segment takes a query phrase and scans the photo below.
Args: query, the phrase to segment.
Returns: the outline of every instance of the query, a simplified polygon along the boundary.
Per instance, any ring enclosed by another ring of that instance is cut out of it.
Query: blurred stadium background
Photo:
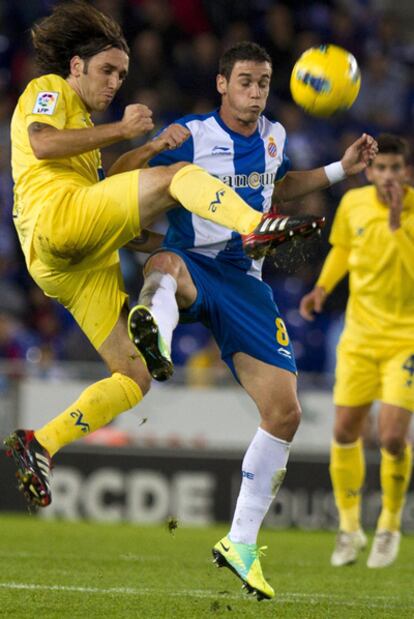
[[[145,102],[153,111],[157,129],[185,114],[208,111],[219,104],[214,85],[218,59],[223,49],[240,40],[252,39],[265,46],[273,58],[274,74],[267,113],[283,123],[288,132],[288,153],[294,169],[309,168],[337,160],[351,141],[363,131],[377,135],[382,131],[400,133],[414,145],[414,4],[408,0],[349,0],[325,2],[250,0],[99,0],[92,3],[121,22],[131,47],[130,74],[114,105],[96,123],[118,120],[127,102]],[[156,385],[139,408],[118,418],[113,424],[57,456],[54,475],[54,503],[41,516],[160,522],[173,514],[183,522],[200,523],[228,520],[238,491],[240,460],[258,422],[254,406],[232,379],[207,331],[201,325],[179,326],[172,347],[177,371],[169,385]],[[105,368],[68,313],[41,293],[27,274],[12,224],[12,183],[10,173],[9,120],[18,96],[35,72],[29,37],[30,24],[50,11],[53,0],[0,0],[0,438],[17,426],[36,427],[63,409],[88,382],[105,375]],[[286,482],[266,522],[271,527],[335,528],[336,524],[327,467],[333,411],[330,392],[337,340],[341,329],[347,291],[345,282],[333,293],[324,314],[308,325],[298,314],[298,301],[314,282],[328,247],[329,224],[321,244],[306,266],[276,269],[270,261],[265,268],[265,278],[272,287],[292,338],[301,375],[299,387],[304,416],[294,447]],[[307,47],[325,42],[339,44],[355,54],[362,72],[361,93],[348,114],[328,121],[307,117],[290,101],[289,78],[294,62]],[[330,223],[343,191],[366,181],[362,176],[288,206],[291,210],[324,214]],[[365,431],[369,451],[365,523],[372,526],[379,510],[379,499],[375,421]],[[0,510],[22,510],[26,508],[14,487],[12,466],[2,457]],[[124,279],[133,300],[141,287],[144,256],[122,250]],[[105,167],[135,143],[117,145],[103,151]],[[414,530],[414,493],[409,494],[404,520],[405,530]]]

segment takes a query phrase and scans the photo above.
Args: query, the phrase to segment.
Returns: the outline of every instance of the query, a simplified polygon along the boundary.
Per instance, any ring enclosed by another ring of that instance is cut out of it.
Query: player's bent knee
[[[333,437],[336,442],[343,444],[353,443],[359,439],[361,435],[361,427],[359,422],[357,418],[351,415],[346,417],[342,416],[336,419],[334,427]]]
[[[295,403],[286,404],[283,406],[273,406],[261,411],[261,415],[264,429],[273,435],[288,441],[292,440],[300,423],[301,417],[301,409],[299,403],[295,401]]]
[[[391,454],[395,456],[399,455],[404,451],[406,443],[406,437],[391,432],[384,435],[380,437],[380,441],[381,447]]]
[[[160,251],[149,258],[145,266],[144,271],[144,275],[147,276],[151,273],[150,272],[155,270],[160,271],[163,273],[167,273],[171,275],[176,278],[178,277],[180,270],[182,261],[181,258],[172,252]]]

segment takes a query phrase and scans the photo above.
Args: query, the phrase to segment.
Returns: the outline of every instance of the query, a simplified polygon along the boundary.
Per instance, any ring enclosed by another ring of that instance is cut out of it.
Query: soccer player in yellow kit
[[[11,124],[13,177],[15,182],[14,220],[30,274],[46,295],[58,300],[69,310],[108,366],[111,376],[89,387],[63,412],[37,431],[17,430],[4,441],[17,464],[19,486],[31,503],[43,506],[51,502],[49,478],[50,458],[63,446],[108,423],[118,414],[135,406],[149,389],[151,378],[145,363],[128,336],[126,295],[119,265],[118,249],[135,239],[158,215],[178,202],[190,211],[244,234],[244,250],[263,255],[286,238],[309,232],[319,225],[319,219],[305,216],[287,219],[271,213],[263,214],[249,207],[235,192],[198,166],[184,163],[141,170],[136,169],[143,156],[150,158],[165,149],[178,147],[190,135],[186,128],[174,125],[143,147],[122,155],[110,171],[111,178],[104,179],[99,148],[146,133],[153,128],[150,110],[145,105],[127,105],[121,121],[94,127],[89,114],[107,109],[128,73],[129,51],[119,25],[85,2],[58,4],[51,15],[35,25],[32,34],[37,63],[43,75],[31,81],[18,101]],[[355,149],[356,163],[371,147],[366,135]],[[156,246],[151,238],[140,248],[151,252]],[[322,167],[316,180],[329,183]]]
[[[367,542],[360,523],[360,503],[365,471],[362,439],[363,427],[373,401],[380,400],[378,426],[381,455],[380,477],[382,492],[382,506],[372,547],[367,563],[370,568],[386,567],[396,559],[399,549],[401,516],[412,468],[412,450],[408,437],[411,414],[414,409],[414,189],[407,185],[408,148],[406,142],[397,136],[385,134],[378,138],[378,155],[365,172],[371,185],[349,191],[344,196],[336,214],[330,238],[332,246],[314,289],[301,300],[300,311],[305,319],[313,319],[313,312],[320,312],[326,297],[348,271],[350,276],[350,294],[347,306],[345,327],[337,349],[336,381],[334,391],[336,414],[330,464],[330,471],[339,518],[339,531],[331,561],[334,567],[353,563]]]

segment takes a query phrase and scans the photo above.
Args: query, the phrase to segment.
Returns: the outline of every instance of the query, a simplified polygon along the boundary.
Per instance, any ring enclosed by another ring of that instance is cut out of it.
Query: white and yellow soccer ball
[[[290,87],[293,100],[308,113],[315,116],[327,117],[350,108],[354,102],[359,92],[361,80],[359,67],[354,56],[343,48],[330,44],[313,47],[304,52],[295,64],[291,74]]]

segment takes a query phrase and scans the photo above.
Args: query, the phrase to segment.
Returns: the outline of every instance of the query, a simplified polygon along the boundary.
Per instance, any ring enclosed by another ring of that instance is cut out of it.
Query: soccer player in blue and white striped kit
[[[284,478],[291,443],[300,420],[300,407],[296,392],[296,367],[290,339],[269,287],[261,278],[262,260],[253,260],[244,254],[240,235],[178,207],[168,212],[169,227],[161,250],[151,256],[145,265],[145,281],[137,306],[130,311],[129,334],[145,359],[153,378],[164,381],[173,371],[169,353],[173,331],[179,321],[200,321],[209,327],[217,342],[223,358],[239,382],[256,403],[261,419],[260,425],[245,454],[242,467],[242,484],[229,534],[213,547],[216,564],[229,567],[258,599],[274,597],[274,590],[263,577],[256,540],[264,517]],[[285,153],[286,131],[280,123],[271,121],[262,114],[268,97],[272,70],[271,60],[266,51],[255,43],[243,42],[228,50],[221,58],[217,86],[222,99],[220,109],[207,114],[187,116],[176,122],[177,144],[182,142],[183,132],[189,132],[189,138],[177,148],[160,153],[150,161],[149,165],[166,165],[179,161],[196,163],[231,186],[252,208],[266,212],[271,208],[272,199],[291,200],[360,172],[375,155],[377,143],[365,133],[347,149],[341,161],[310,171],[290,172],[288,159]]]

